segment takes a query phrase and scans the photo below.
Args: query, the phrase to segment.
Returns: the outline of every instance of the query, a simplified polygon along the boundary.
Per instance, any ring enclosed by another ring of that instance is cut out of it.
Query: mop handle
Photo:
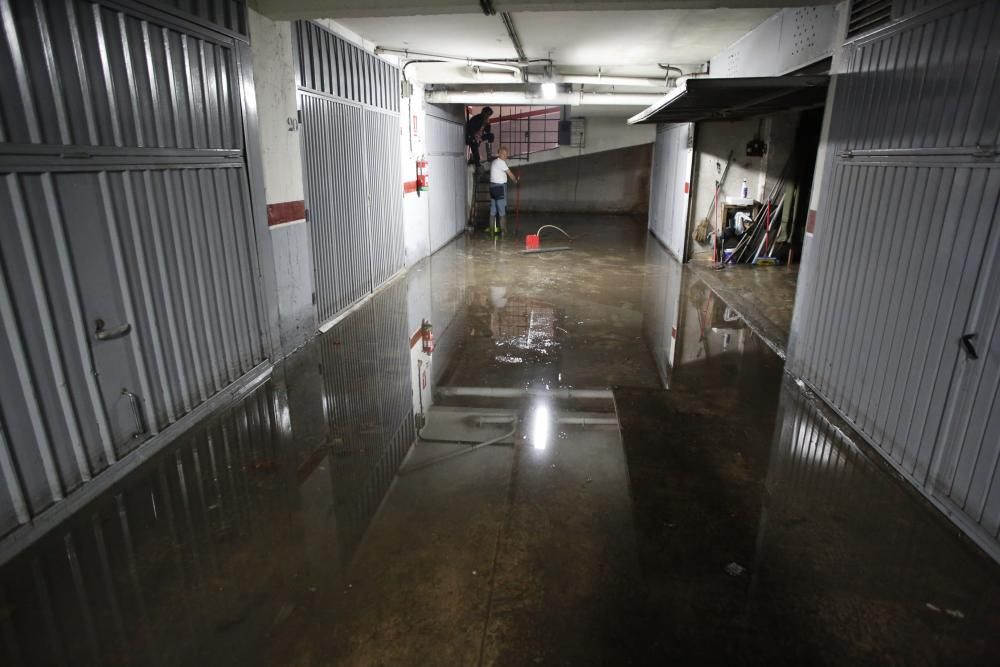
[[[519,214],[520,192],[520,177],[519,175],[515,183],[515,194],[516,192],[515,201],[515,234],[519,233]]]

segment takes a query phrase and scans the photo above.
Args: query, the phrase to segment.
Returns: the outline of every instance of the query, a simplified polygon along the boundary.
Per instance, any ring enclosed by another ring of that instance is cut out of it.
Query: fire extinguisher
[[[434,338],[431,323],[424,319],[422,322],[421,329],[422,349],[425,354],[431,354],[434,349]]]
[[[416,183],[418,192],[425,192],[429,190],[428,162],[424,159],[416,161],[417,174]]]

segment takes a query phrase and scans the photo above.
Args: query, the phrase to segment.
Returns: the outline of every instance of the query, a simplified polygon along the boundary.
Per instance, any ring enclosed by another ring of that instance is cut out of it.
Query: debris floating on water
[[[735,562],[732,562],[724,567],[726,573],[734,577],[742,575],[746,570],[743,566]]]

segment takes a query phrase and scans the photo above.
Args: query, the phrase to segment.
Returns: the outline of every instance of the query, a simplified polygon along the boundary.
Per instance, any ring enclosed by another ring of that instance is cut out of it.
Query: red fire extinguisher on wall
[[[426,354],[431,354],[434,349],[434,338],[431,323],[424,319],[421,326],[422,351]]]
[[[426,159],[416,160],[417,176],[416,178],[417,192],[425,192],[429,190],[429,184],[428,163]]]

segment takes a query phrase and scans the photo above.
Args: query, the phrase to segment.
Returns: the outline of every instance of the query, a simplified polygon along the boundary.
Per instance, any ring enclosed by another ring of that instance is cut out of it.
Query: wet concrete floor
[[[572,251],[524,257],[517,242],[462,238],[418,265],[324,335],[277,366],[271,378],[163,453],[0,571],[0,662],[5,665],[239,665],[1000,664],[1000,568],[973,547],[784,374],[782,361],[699,275],[675,263],[634,219],[548,217],[575,237]],[[410,338],[425,318],[433,323],[437,346],[430,360],[410,350]],[[421,405],[427,421],[416,445]]]
[[[778,352],[783,356],[787,347],[793,313],[799,268],[799,264],[776,266],[733,265],[717,266],[702,255],[688,264],[692,272],[732,307],[738,310],[745,321]]]

